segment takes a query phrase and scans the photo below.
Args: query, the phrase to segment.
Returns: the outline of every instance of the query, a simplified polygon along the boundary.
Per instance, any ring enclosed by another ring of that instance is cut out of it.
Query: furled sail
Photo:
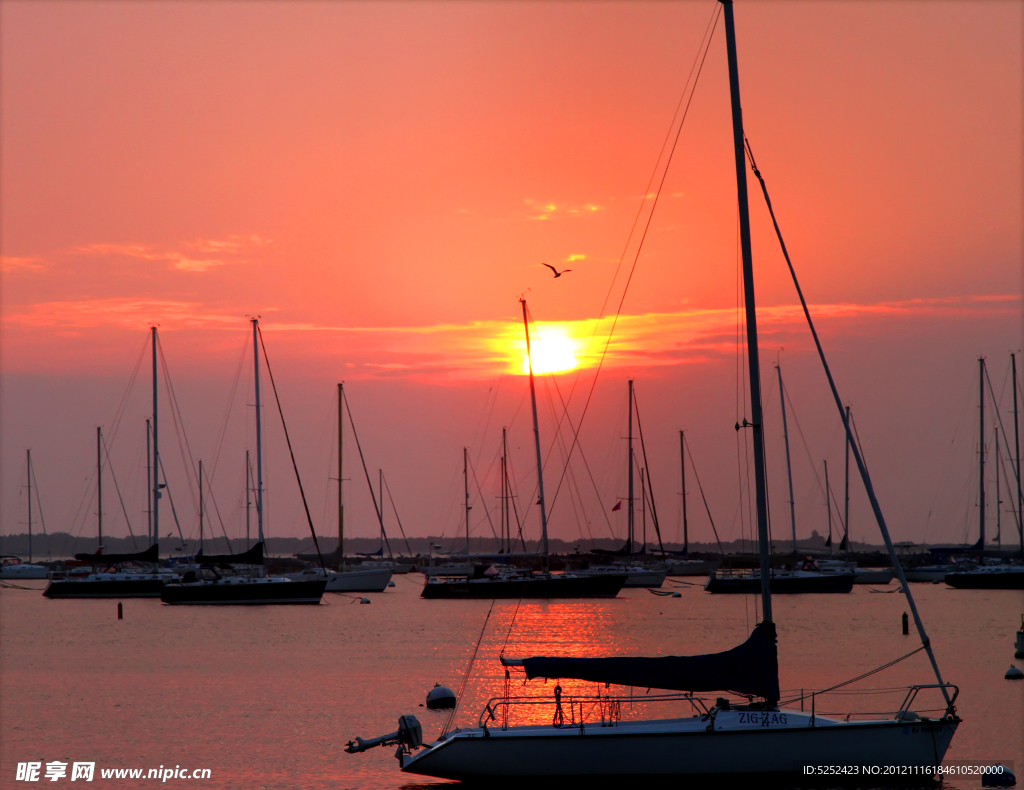
[[[773,702],[779,701],[779,690],[776,635],[774,623],[759,623],[746,642],[730,650],[718,653],[692,656],[582,658],[536,657],[523,659],[522,663],[528,678],[569,678],[612,684],[692,692],[725,691],[762,697]]]
[[[258,542],[248,551],[237,554],[207,555],[201,554],[196,556],[196,562],[203,565],[238,564],[259,565],[263,565],[263,550],[264,546],[263,542]]]
[[[158,546],[154,544],[149,548],[139,553],[119,554],[104,554],[78,553],[74,556],[76,560],[101,565],[108,565],[131,562],[157,563],[159,561],[158,554]]]

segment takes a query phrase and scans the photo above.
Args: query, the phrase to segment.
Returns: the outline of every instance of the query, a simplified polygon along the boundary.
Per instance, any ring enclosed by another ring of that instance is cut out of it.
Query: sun
[[[537,335],[531,338],[531,352],[534,374],[556,373],[573,370],[579,365],[575,352],[575,344],[564,327],[558,326],[542,325],[537,327]],[[522,362],[522,374],[529,374],[529,360],[526,355],[524,342]]]

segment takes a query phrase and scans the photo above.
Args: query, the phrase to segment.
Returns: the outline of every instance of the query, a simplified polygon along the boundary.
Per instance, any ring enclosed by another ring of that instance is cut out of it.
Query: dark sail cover
[[[264,542],[257,542],[250,550],[238,554],[204,555],[201,554],[196,556],[196,562],[203,565],[236,564],[262,565],[264,560],[263,554]]]
[[[762,623],[757,625],[746,642],[730,650],[714,654],[691,656],[585,658],[536,657],[524,659],[523,664],[528,678],[570,678],[604,683],[691,692],[723,691],[760,696],[776,703],[779,697],[776,633],[774,623]]]
[[[76,560],[98,564],[106,565],[133,562],[157,563],[159,561],[158,554],[158,546],[154,544],[149,548],[142,552],[126,554],[99,554],[79,553],[74,556]]]

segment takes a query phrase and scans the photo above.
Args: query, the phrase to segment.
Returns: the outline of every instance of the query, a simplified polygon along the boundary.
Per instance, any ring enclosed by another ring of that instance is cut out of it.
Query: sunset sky
[[[742,441],[732,425],[750,413],[737,398],[737,224],[724,33],[717,25],[642,249],[631,225],[645,226],[663,170],[662,147],[716,4],[713,0],[669,3],[7,2],[0,4],[0,248],[2,272],[0,533],[25,531],[24,450],[32,447],[48,531],[95,535],[95,426],[112,434],[111,459],[135,534],[145,533],[144,421],[149,414],[148,358],[114,425],[150,326],[156,323],[193,457],[213,469],[213,493],[228,535],[243,536],[243,454],[254,447],[249,316],[258,314],[318,531],[336,535],[332,475],[336,383],[344,380],[371,475],[382,467],[408,534],[459,534],[463,446],[468,446],[485,498],[473,509],[472,534],[490,535],[485,512],[496,505],[495,454],[508,425],[521,504],[529,507],[534,478],[519,299],[524,294],[548,354],[576,367],[538,380],[548,489],[557,487],[564,461],[554,427],[565,398],[596,485],[577,458],[553,509],[553,537],[624,536],[624,521],[610,509],[625,492],[626,381],[634,377],[665,539],[679,539],[678,429],[685,429],[722,539],[749,534]],[[1005,420],[1010,409],[1009,353],[1024,347],[1021,300],[1024,247],[1024,6],[1018,2],[738,2],[735,7],[744,123],[845,400],[851,402],[864,451],[896,540],[974,540],[976,532],[977,357],[985,355]],[[798,534],[827,530],[820,469],[826,457],[841,497],[842,433],[760,194],[749,179],[774,536],[789,534],[776,363],[780,361],[800,432],[791,424]],[[272,397],[266,388],[268,535],[309,535]],[[161,397],[164,460],[186,538],[197,535],[195,505],[165,391]],[[345,452],[350,536],[372,536],[377,528],[356,454]],[[853,538],[879,542],[859,484],[853,488]],[[129,532],[112,484],[103,504],[110,533]],[[712,539],[702,504],[691,490],[692,540]],[[620,299],[623,306],[588,409],[585,405]],[[537,538],[537,509],[531,507],[525,534]],[[542,262],[573,270],[556,279]],[[1002,537],[1016,543],[1006,512]],[[164,507],[161,534],[173,523]]]

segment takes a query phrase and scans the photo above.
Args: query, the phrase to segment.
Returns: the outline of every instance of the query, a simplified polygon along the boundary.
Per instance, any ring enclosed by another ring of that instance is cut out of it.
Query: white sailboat
[[[422,744],[422,730],[413,716],[402,717],[398,731],[367,741],[356,738],[345,750],[355,753],[377,745],[398,744],[397,757],[404,772],[458,780],[539,777],[639,777],[664,776],[713,779],[804,778],[808,766],[858,766],[859,770],[925,778],[920,766],[939,766],[960,722],[955,709],[956,687],[943,681],[891,540],[859,448],[853,443],[853,453],[897,577],[902,585],[925,651],[935,672],[936,682],[909,687],[901,705],[890,714],[867,719],[817,714],[813,695],[810,712],[785,706],[780,692],[769,567],[769,540],[759,360],[745,168],[745,141],[740,105],[732,0],[720,0],[725,24],[731,98],[746,317],[751,419],[742,423],[752,431],[760,563],[762,618],[746,642],[723,653],[693,656],[587,658],[539,657],[501,660],[508,670],[523,669],[527,678],[568,679],[677,692],[643,697],[646,702],[673,702],[692,705],[692,715],[624,722],[619,714],[631,698],[602,695],[567,698],[556,685],[554,697],[502,697],[489,700],[475,727],[451,730],[429,745]],[[793,278],[848,437],[851,428],[794,273]],[[921,690],[941,693],[945,700],[936,717],[926,717],[913,710]],[[552,723],[509,726],[513,713],[555,707]],[[722,696],[709,703],[693,694],[717,690],[747,699],[740,705]],[[782,250],[793,272],[784,243]]]

